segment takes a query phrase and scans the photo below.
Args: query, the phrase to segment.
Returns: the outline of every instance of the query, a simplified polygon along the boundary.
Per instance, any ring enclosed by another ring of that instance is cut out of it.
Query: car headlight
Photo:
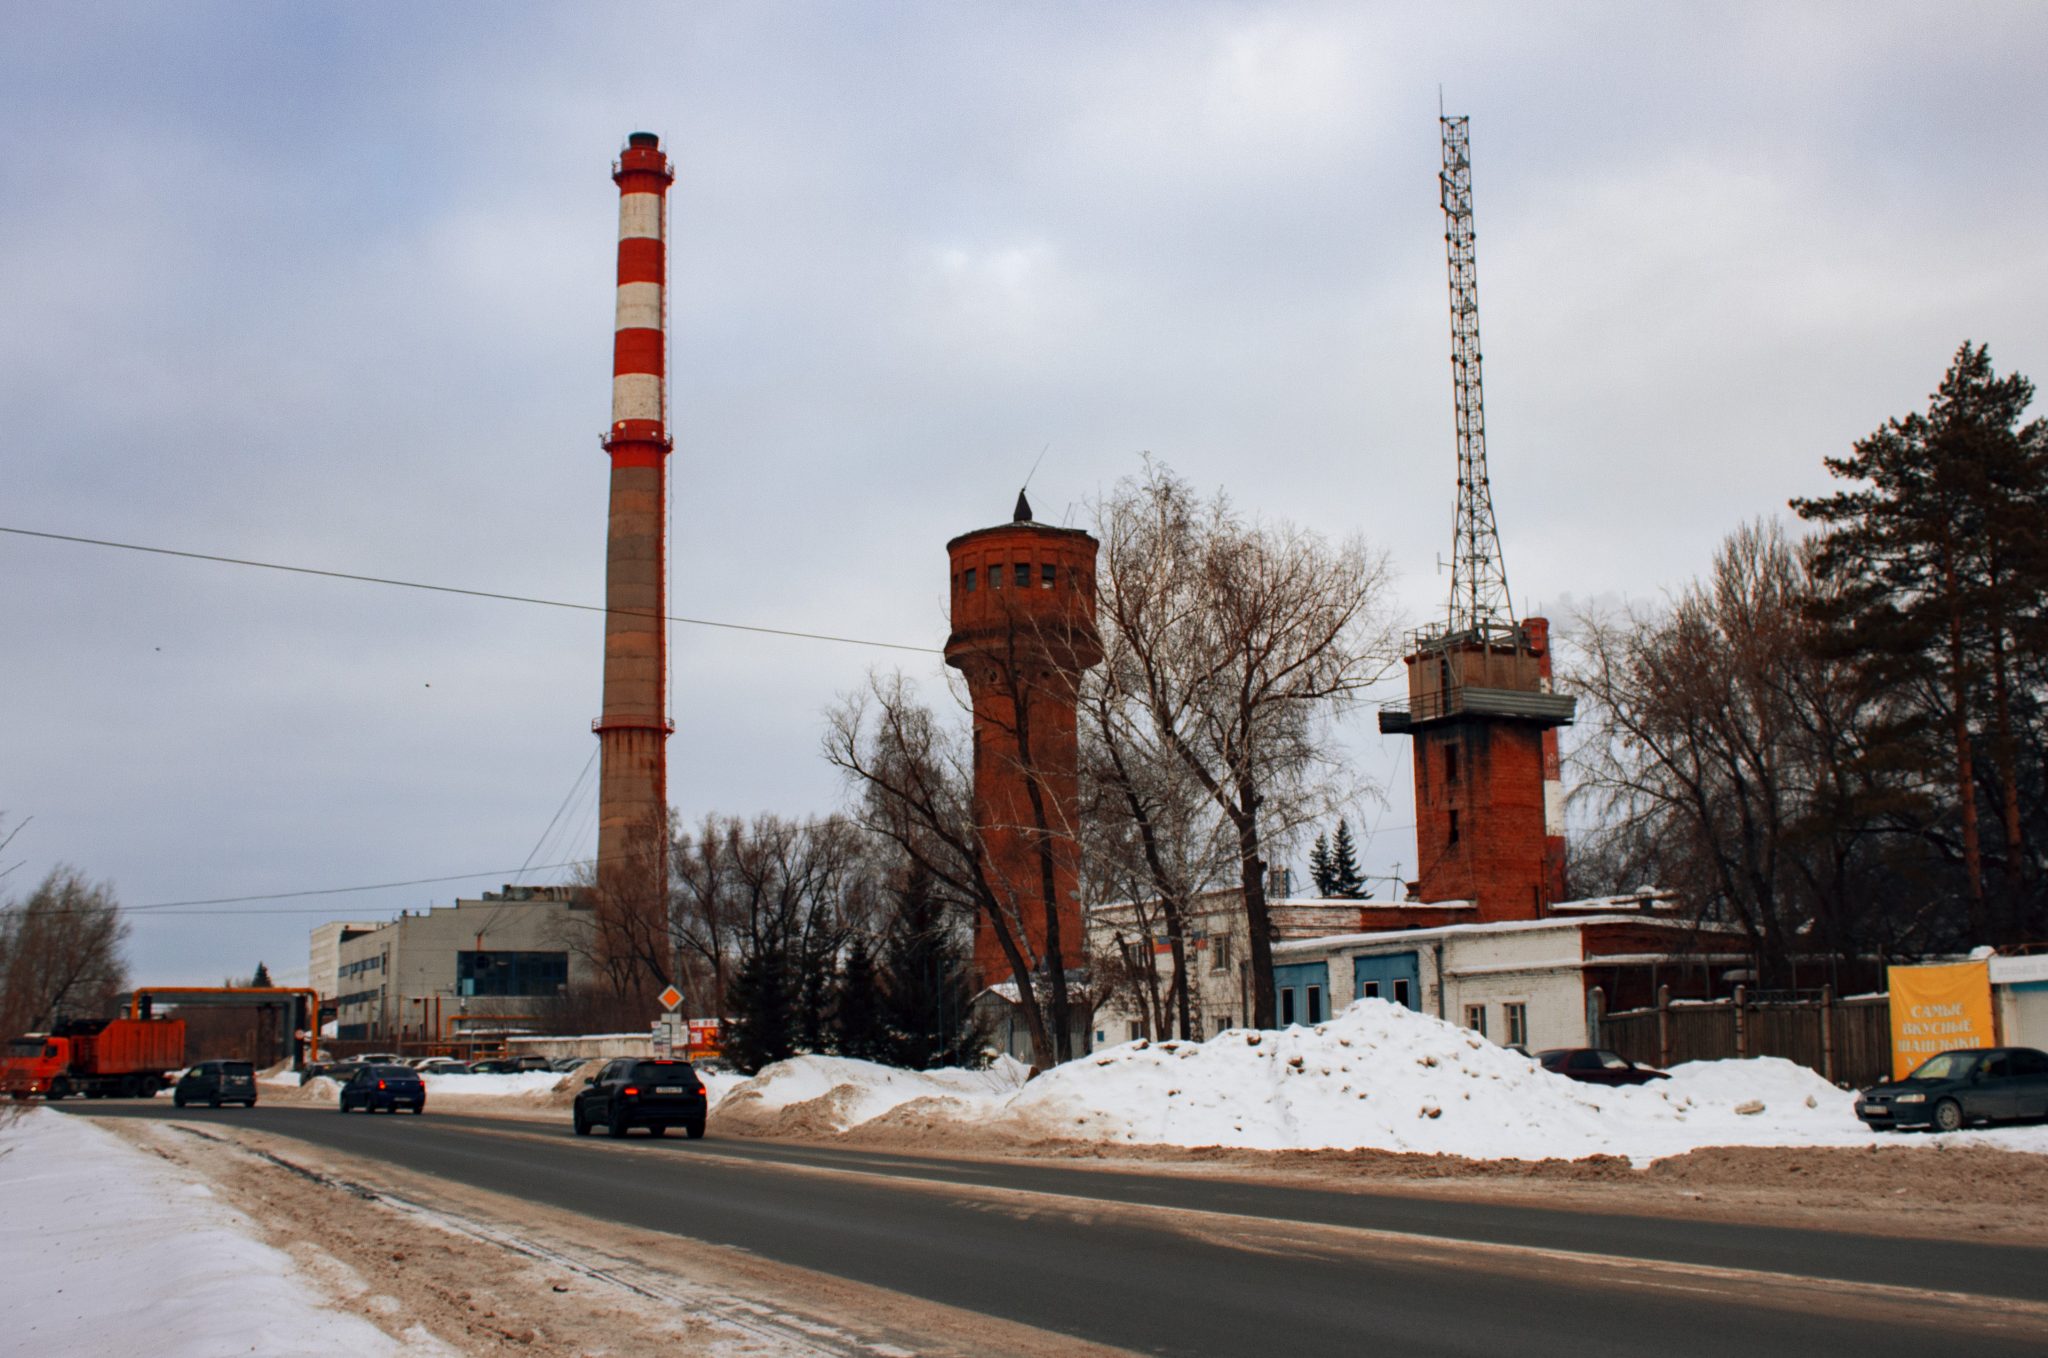
[[[1894,1102],[1904,1104],[1917,1104],[1926,1102],[1926,1095],[1922,1093],[1905,1093],[1895,1096]]]

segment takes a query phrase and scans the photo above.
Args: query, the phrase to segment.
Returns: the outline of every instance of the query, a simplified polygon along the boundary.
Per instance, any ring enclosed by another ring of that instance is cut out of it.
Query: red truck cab
[[[0,1064],[0,1087],[17,1100],[44,1094],[50,1089],[52,1081],[61,1076],[69,1066],[69,1039],[54,1038],[46,1034],[28,1034],[9,1041],[4,1062]]]

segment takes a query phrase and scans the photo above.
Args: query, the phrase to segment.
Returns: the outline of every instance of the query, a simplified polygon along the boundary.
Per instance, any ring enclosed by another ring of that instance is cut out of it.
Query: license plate
[[[657,1086],[654,1091],[659,1094],[680,1094],[684,1092],[683,1088],[679,1086]]]

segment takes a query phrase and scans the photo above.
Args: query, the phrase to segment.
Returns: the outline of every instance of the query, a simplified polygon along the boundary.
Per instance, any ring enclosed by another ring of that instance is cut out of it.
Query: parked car
[[[548,1057],[536,1054],[524,1054],[506,1058],[511,1073],[546,1072],[553,1070],[553,1061]]]
[[[466,1064],[454,1058],[441,1056],[433,1056],[418,1059],[409,1063],[413,1069],[423,1074],[442,1074],[468,1070]]]
[[[550,1064],[550,1068],[557,1073],[574,1073],[594,1058],[579,1056],[562,1056],[554,1059]]]
[[[1639,1085],[1671,1077],[1662,1070],[1632,1062],[1611,1051],[1602,1049],[1578,1048],[1574,1049],[1550,1049],[1537,1053],[1536,1058],[1545,1069],[1575,1081],[1611,1086]]]
[[[357,1060],[352,1059],[311,1064],[302,1070],[300,1080],[302,1086],[320,1078],[329,1078],[339,1083],[346,1082],[362,1063]]]
[[[611,1137],[624,1137],[632,1126],[645,1126],[654,1137],[664,1135],[668,1127],[679,1125],[692,1140],[704,1136],[708,1106],[705,1087],[687,1061],[626,1058],[610,1061],[577,1092],[571,1109],[575,1134],[588,1136],[595,1125],[603,1124]]]
[[[423,1114],[426,1095],[425,1087],[418,1073],[403,1065],[361,1065],[341,1088],[338,1109],[344,1114],[357,1107],[372,1113],[379,1110],[394,1112],[401,1107],[408,1107],[416,1114]]]
[[[2009,1047],[1944,1052],[1923,1063],[1902,1080],[1881,1083],[1863,1091],[1856,1102],[1856,1115],[1870,1128],[1922,1128],[1953,1132],[1974,1123],[2048,1119],[2048,1054],[2032,1048]]]
[[[224,1103],[241,1103],[253,1109],[258,1100],[253,1063],[246,1061],[217,1060],[201,1062],[189,1068],[181,1075],[173,1089],[173,1102],[178,1109],[199,1101],[217,1109]]]
[[[516,1072],[516,1068],[510,1058],[490,1058],[470,1063],[470,1072],[477,1074],[507,1074]]]

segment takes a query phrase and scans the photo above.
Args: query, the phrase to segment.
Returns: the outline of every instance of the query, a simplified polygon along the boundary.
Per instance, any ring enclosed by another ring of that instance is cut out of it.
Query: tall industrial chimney
[[[675,177],[654,133],[633,132],[613,170],[620,196],[613,387],[611,425],[602,442],[611,463],[602,716],[593,725],[601,746],[597,887],[611,910],[633,913],[662,911],[666,900],[666,741],[674,726],[666,712],[665,536],[666,464],[672,446],[665,427],[665,195]]]

